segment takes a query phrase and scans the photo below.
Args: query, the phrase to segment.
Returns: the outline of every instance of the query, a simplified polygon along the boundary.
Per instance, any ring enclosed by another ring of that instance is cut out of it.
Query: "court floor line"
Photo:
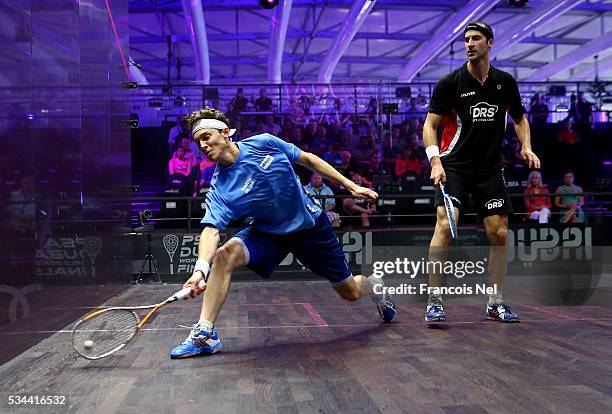
[[[105,309],[126,306],[124,305],[101,305],[99,306],[94,306],[72,307],[40,307],[42,308],[31,307],[32,310],[40,311],[42,310],[46,311],[61,310],[98,309]],[[224,304],[224,308],[228,307],[249,306],[285,306],[304,305],[304,302],[289,302],[285,303],[254,303],[232,304]]]
[[[537,306],[515,301],[519,308],[525,308],[537,312],[539,312],[554,316],[562,319],[569,320],[573,320],[574,316],[571,315],[557,309],[553,310],[547,309],[547,307],[543,307]]]
[[[318,326],[328,326],[327,322],[325,320],[316,310],[310,303],[303,303],[303,306],[307,312],[313,320]]]
[[[252,329],[288,329],[311,328],[358,328],[356,327],[371,328],[382,327],[385,329],[402,326],[438,326],[471,325],[486,324],[503,326],[504,325],[513,325],[518,328],[522,325],[532,325],[538,323],[553,323],[576,322],[612,322],[612,318],[584,318],[562,319],[531,319],[525,320],[520,323],[512,324],[505,324],[498,322],[485,320],[465,321],[452,321],[428,323],[424,322],[402,323],[398,322],[389,324],[375,323],[353,324],[301,325],[275,325],[253,326],[217,326],[217,330],[224,330],[233,329],[237,330]],[[55,331],[47,330],[31,331],[9,332],[0,332],[0,336],[31,334],[51,334],[60,333],[62,334],[71,333],[71,330],[63,330]],[[144,328],[139,331],[148,332],[184,331],[188,328],[177,327],[170,328]]]
[[[127,305],[101,305],[99,306],[67,307],[40,307],[42,308],[31,307],[31,311],[53,311],[76,310],[103,309],[126,306]],[[303,306],[309,302],[288,302],[286,303],[244,303],[224,304],[223,308],[233,307],[282,306]],[[511,303],[515,303],[519,309],[523,306],[529,308],[556,316],[560,314],[557,310],[565,307],[566,306],[540,306],[530,305],[512,300]],[[363,305],[353,304],[349,306],[356,308],[365,308],[372,307],[372,305],[368,303]],[[596,310],[598,309],[603,310],[607,308],[601,306],[591,305],[584,306],[580,306],[583,308],[587,307]],[[339,305],[333,304],[317,304],[317,307],[322,307],[331,306],[336,307]],[[453,307],[473,307],[474,305],[453,304]],[[330,297],[330,301],[336,301],[338,297]],[[405,306],[405,304],[400,303],[401,306]],[[556,310],[550,310],[550,308],[555,308]]]

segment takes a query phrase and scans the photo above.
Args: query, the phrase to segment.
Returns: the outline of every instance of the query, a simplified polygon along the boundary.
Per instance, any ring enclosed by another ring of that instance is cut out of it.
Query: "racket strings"
[[[73,335],[73,343],[79,353],[92,358],[100,357],[119,349],[133,337],[137,329],[138,323],[138,316],[131,311],[123,309],[105,311],[90,319],[82,321],[75,328]]]

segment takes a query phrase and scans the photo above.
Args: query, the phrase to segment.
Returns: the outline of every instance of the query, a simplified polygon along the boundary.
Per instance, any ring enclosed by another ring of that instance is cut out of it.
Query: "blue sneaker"
[[[171,350],[170,355],[171,359],[180,359],[193,357],[206,354],[213,354],[219,352],[222,348],[222,343],[219,339],[217,332],[213,329],[209,332],[206,328],[200,327],[199,323],[192,325],[192,329],[189,335],[185,341]]]
[[[446,320],[446,315],[442,304],[431,304],[427,306],[426,311],[425,322],[437,322]]]
[[[385,323],[391,322],[397,314],[396,307],[395,303],[392,297],[389,293],[385,292],[380,294],[373,294],[371,297],[372,301],[376,304],[379,314]],[[382,285],[384,288],[384,284],[381,278],[374,278],[371,275],[368,279],[373,283]]]
[[[510,307],[502,303],[498,304],[488,304],[486,310],[486,319],[493,320],[508,323],[519,322],[519,318],[517,314],[511,311]]]

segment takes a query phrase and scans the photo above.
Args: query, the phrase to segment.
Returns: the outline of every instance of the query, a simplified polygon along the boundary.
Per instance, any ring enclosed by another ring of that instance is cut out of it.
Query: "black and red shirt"
[[[483,86],[468,71],[466,64],[442,78],[436,86],[431,100],[429,112],[443,116],[442,124],[443,132],[440,147],[440,155],[444,169],[467,171],[486,171],[501,168],[501,154],[503,137],[507,124],[507,115],[510,114],[514,120],[520,120],[525,112],[516,82],[510,74],[490,66],[488,77]]]

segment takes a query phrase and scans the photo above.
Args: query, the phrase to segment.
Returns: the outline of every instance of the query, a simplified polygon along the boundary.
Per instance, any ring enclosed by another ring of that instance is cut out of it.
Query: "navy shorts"
[[[261,232],[252,227],[247,227],[237,232],[230,240],[235,240],[241,244],[244,250],[246,258],[246,267],[252,270],[263,278],[269,278],[278,265],[284,260],[288,253],[292,253],[301,263],[314,273],[327,279],[334,286],[342,285],[350,281],[352,277],[352,271],[346,260],[340,244],[325,214],[320,214],[312,228],[298,231],[283,235],[279,235]]]

